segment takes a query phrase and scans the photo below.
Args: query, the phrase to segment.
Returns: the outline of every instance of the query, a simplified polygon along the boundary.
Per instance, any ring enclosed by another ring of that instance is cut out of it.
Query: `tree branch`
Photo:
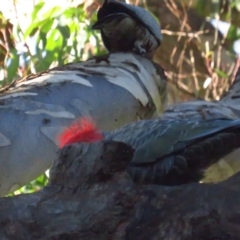
[[[56,160],[51,171],[51,176],[49,185],[39,192],[32,194],[0,199],[0,239],[89,239],[166,239],[240,239],[240,231],[238,227],[239,215],[240,191],[239,186],[240,174],[236,175],[227,181],[217,184],[191,184],[178,187],[148,186],[142,186],[133,184],[125,170],[129,159],[120,157],[127,152],[131,156],[131,148],[122,143],[105,141],[89,145],[85,144],[77,144],[66,148],[59,152],[59,160]]]

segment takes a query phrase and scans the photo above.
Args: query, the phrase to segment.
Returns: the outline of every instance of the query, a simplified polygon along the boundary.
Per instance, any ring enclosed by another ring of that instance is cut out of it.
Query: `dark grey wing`
[[[135,182],[168,185],[177,185],[192,182],[196,182],[202,179],[205,170],[214,163],[240,146],[240,120],[208,120],[210,121],[197,122],[194,126],[194,122],[189,122],[180,126],[180,122],[172,123],[173,127],[172,126],[155,138],[149,138],[148,142],[152,142],[153,145],[147,144],[140,146],[140,150],[136,148],[133,160],[129,168],[129,172]],[[172,146],[168,144],[173,134],[175,134],[175,141],[172,137],[173,142]],[[155,161],[149,160],[146,155],[155,157]],[[157,151],[159,151],[159,157],[157,157]],[[179,127],[179,131],[177,131],[177,127]],[[156,147],[160,145],[159,149]]]
[[[238,132],[234,129],[231,131],[224,133],[220,133],[215,136],[210,137],[194,145],[192,145],[185,149],[184,151],[169,155],[163,158],[159,159],[155,162],[138,165],[131,164],[128,169],[130,175],[134,181],[139,183],[148,184],[168,185],[168,186],[184,184],[194,182],[198,182],[204,178],[207,168],[240,146],[239,138],[240,134],[239,126],[238,128]]]
[[[212,120],[198,121],[164,120],[159,119],[153,120],[141,121],[129,124],[119,129],[112,132],[110,138],[116,141],[122,141],[132,146],[135,150],[135,154],[132,163],[139,164],[143,164],[157,161],[157,160],[171,154],[175,154],[182,151],[188,147],[210,137],[238,126],[238,120]]]
[[[114,0],[105,0],[104,4],[103,5],[98,11],[98,19],[100,19],[110,14],[123,12],[127,14],[139,22],[147,28],[153,35],[156,39],[160,45],[162,38],[161,29],[158,23],[151,14],[143,8],[133,5],[128,4],[123,2],[119,2]]]
[[[146,124],[144,131],[139,134],[140,136],[133,142],[132,146],[137,150],[134,156],[133,163],[139,164],[149,162],[153,162],[166,156],[170,154],[175,154],[182,151],[192,145],[200,142],[206,139],[214,136],[225,131],[228,131],[233,129],[239,127],[239,120],[225,120],[217,120],[195,121],[176,121],[172,120],[168,121],[159,120],[149,129]]]

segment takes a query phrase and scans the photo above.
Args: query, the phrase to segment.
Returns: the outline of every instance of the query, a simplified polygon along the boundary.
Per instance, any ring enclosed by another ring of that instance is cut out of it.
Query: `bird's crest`
[[[89,143],[99,141],[104,139],[104,135],[99,131],[94,123],[90,118],[84,117],[83,117],[74,122],[74,123],[65,129],[58,137],[59,147],[61,148],[74,143],[83,142],[87,142]]]

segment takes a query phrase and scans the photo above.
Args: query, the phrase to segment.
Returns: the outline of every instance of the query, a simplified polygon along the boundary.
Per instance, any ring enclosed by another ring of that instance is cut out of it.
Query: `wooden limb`
[[[16,239],[20,240],[37,239],[68,239],[95,240],[122,239],[127,240],[136,239],[140,240],[153,239],[187,239],[200,239],[204,240],[211,239],[240,239],[239,219],[240,201],[240,173],[226,181],[218,184],[191,184],[178,187],[150,186],[141,186],[133,183],[125,170],[131,157],[132,149],[123,143],[105,141],[89,145],[85,144],[78,144],[64,148],[59,154],[59,159],[55,161],[51,171],[51,176],[49,185],[39,192],[35,193],[0,199],[0,239]]]

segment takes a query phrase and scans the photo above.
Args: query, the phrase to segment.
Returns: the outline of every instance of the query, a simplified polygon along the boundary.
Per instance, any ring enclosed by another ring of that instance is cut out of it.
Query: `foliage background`
[[[162,32],[164,37],[162,45],[157,52],[154,60],[163,66],[169,79],[169,103],[199,98],[209,100],[218,100],[227,89],[239,63],[239,59],[233,49],[234,42],[240,38],[240,0],[148,0],[144,1],[138,0],[133,0],[129,3],[140,5],[151,11],[161,23]],[[96,19],[96,10],[102,4],[103,0],[62,0],[54,1],[32,0],[0,0],[0,87],[8,84],[15,79],[29,74],[43,71],[69,62],[85,60],[93,55],[97,55],[106,52],[101,41],[99,33],[91,31],[91,26]],[[47,183],[48,172],[18,191],[14,194],[36,191]],[[221,35],[218,30],[210,24],[209,19],[214,19],[217,26],[220,19],[230,24],[227,35]]]

